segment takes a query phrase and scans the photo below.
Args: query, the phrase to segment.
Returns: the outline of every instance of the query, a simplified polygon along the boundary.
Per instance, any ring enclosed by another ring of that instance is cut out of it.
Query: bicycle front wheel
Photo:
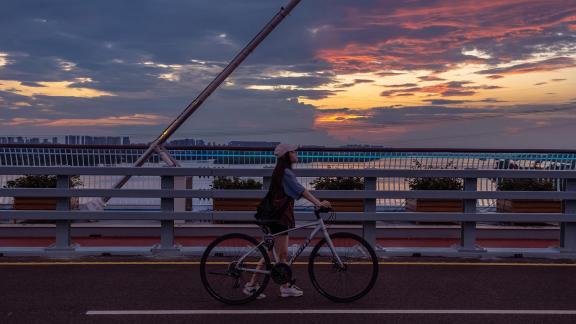
[[[318,292],[327,298],[335,302],[352,302],[366,295],[373,287],[376,281],[379,270],[378,259],[372,247],[362,238],[351,233],[337,233],[330,236],[332,242],[336,253],[343,263],[341,266],[338,261],[327,241],[323,239],[315,246],[310,255],[308,269],[311,282]]]
[[[269,256],[263,246],[258,246],[258,241],[249,235],[234,233],[219,237],[209,245],[203,254],[200,264],[200,274],[203,285],[209,294],[223,303],[234,305],[247,303],[258,297],[264,290],[269,282],[270,276],[269,272],[271,267]],[[252,289],[246,289],[246,284],[253,281]]]

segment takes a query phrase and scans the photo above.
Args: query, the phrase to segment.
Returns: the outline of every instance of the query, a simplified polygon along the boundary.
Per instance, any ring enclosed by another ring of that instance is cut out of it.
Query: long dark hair
[[[283,156],[278,158],[276,165],[273,172],[269,191],[273,194],[276,195],[283,192],[282,182],[284,175],[286,169],[292,169],[292,163],[290,159],[289,152],[286,152]]]

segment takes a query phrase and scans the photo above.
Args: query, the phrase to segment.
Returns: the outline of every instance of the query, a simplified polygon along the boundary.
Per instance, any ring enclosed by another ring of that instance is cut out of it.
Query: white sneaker
[[[289,285],[291,286],[287,287],[280,286],[280,296],[283,297],[299,297],[303,295],[303,290],[295,285]]]
[[[246,283],[244,287],[243,292],[246,295],[251,296],[261,287],[257,284],[251,285],[250,283]],[[261,293],[255,298],[257,299],[261,299],[266,298],[266,295],[262,293]]]

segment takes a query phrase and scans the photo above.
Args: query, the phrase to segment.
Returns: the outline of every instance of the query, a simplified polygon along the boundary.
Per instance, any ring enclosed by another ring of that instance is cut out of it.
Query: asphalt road
[[[576,323],[576,264],[553,263],[549,260],[541,261],[502,261],[498,264],[472,261],[406,259],[381,261],[379,279],[373,291],[363,299],[350,304],[335,304],[315,292],[307,277],[306,265],[295,266],[297,284],[305,290],[305,296],[297,298],[282,298],[278,296],[278,286],[271,283],[266,292],[268,297],[243,306],[230,307],[215,301],[204,291],[200,282],[198,265],[188,259],[169,260],[115,259],[107,258],[67,261],[31,260],[0,258],[0,323],[265,323],[316,323],[329,320],[330,324],[379,322],[397,323]],[[138,311],[137,314],[112,314],[111,311]]]

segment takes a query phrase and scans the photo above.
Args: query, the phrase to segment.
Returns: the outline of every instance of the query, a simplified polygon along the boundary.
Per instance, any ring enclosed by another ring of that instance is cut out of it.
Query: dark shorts
[[[285,225],[277,223],[266,224],[265,226],[269,233],[273,235],[287,230],[289,229],[289,227]],[[288,235],[288,233],[285,233],[281,235]]]

